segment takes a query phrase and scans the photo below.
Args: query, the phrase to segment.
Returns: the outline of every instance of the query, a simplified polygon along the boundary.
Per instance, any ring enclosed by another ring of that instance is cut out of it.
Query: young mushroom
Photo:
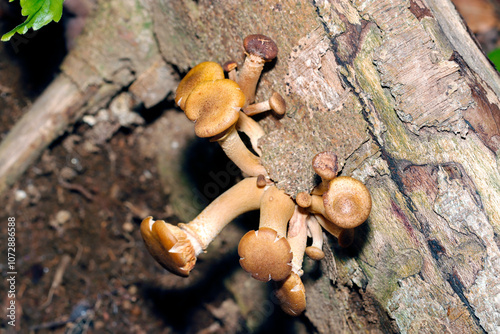
[[[264,35],[258,34],[246,36],[243,42],[246,55],[246,58],[241,70],[239,71],[237,81],[246,97],[245,107],[253,102],[255,98],[256,87],[265,63],[271,61],[277,56],[278,50],[277,46],[273,40]]]
[[[258,209],[265,189],[257,187],[257,177],[244,179],[222,194],[212,202],[193,220],[186,224],[181,223],[177,227],[161,220],[153,221],[151,217],[147,217],[141,224],[141,233],[147,248],[153,257],[165,268],[175,274],[186,277],[194,266],[198,255],[207,248],[210,243],[220,232],[223,228],[235,218],[243,213]]]
[[[178,86],[176,91],[175,102],[182,110],[185,110],[185,106],[187,98],[195,87],[200,83],[206,81],[211,81],[215,80],[224,79],[224,72],[222,67],[218,63],[207,61],[209,62],[203,62],[197,65],[191,69],[181,81]]]
[[[269,99],[265,101],[249,105],[243,109],[244,113],[249,116],[251,116],[270,110],[275,111],[273,112],[279,116],[285,115],[286,109],[286,103],[282,96],[278,92],[274,92]]]
[[[204,138],[210,137],[218,142],[228,157],[247,175],[252,176],[256,176],[260,174],[267,175],[267,172],[260,162],[259,158],[247,149],[237,132],[235,126],[240,116],[240,110],[245,102],[245,97],[238,85],[234,81],[227,79],[222,79],[213,81],[205,81],[198,84],[191,92],[187,99],[184,112],[189,119],[195,122],[195,132],[197,136]]]
[[[351,177],[343,176],[332,179],[328,185],[328,189],[323,195],[323,200],[326,216],[331,222],[343,229],[351,229],[360,225],[365,222],[369,215],[371,210],[372,202],[370,194],[366,186],[361,182]]]
[[[328,151],[327,151],[316,154],[312,161],[312,165],[315,172],[317,174],[321,177],[322,182],[311,192],[315,195],[322,195],[328,188],[328,183],[337,176],[338,170],[337,157],[335,153]]]
[[[236,82],[237,80],[237,70],[236,72],[237,66],[237,62],[232,60],[231,61],[227,61],[227,62],[223,64],[223,70],[228,74],[228,78]]]
[[[322,259],[325,257],[325,253],[322,251],[323,243],[323,234],[322,229],[320,225],[314,216],[310,215],[307,220],[308,234],[312,240],[312,244],[305,249],[305,253],[312,259],[317,261]]]
[[[261,281],[278,280],[283,280],[291,273],[291,267],[292,255],[290,246],[286,238],[286,231],[288,222],[293,214],[295,206],[291,198],[282,191],[273,186],[268,186],[261,199],[260,222],[258,231],[250,231],[244,235],[240,241],[238,248],[238,253],[240,257],[240,264],[244,270],[248,272],[256,279]]]

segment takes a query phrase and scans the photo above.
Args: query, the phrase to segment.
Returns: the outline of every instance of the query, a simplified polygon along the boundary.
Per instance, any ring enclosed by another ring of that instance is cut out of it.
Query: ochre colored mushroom
[[[313,260],[321,260],[326,256],[322,250],[323,244],[323,234],[322,229],[320,225],[314,216],[310,215],[307,220],[308,234],[312,240],[312,244],[305,249],[305,253]]]
[[[328,191],[323,194],[323,201],[326,214],[326,218],[338,226],[345,229],[351,229],[356,227],[363,223],[368,217],[371,210],[372,202],[370,194],[366,186],[361,182],[351,177],[343,176],[332,179],[328,186]]]
[[[248,115],[248,116],[252,116],[263,112],[271,110],[275,112],[279,116],[285,115],[286,109],[286,103],[282,96],[278,92],[274,92],[268,100],[261,102],[249,105],[243,109],[244,113]]]
[[[284,280],[276,283],[276,287],[275,294],[279,301],[281,307],[284,312],[292,316],[298,316],[305,310],[306,306],[306,302],[305,289],[300,276],[293,272]]]
[[[353,242],[355,233],[353,228],[344,229],[334,224],[321,215],[317,214],[312,216],[323,228],[338,239],[339,246],[345,248],[350,246]]]
[[[256,176],[260,174],[267,175],[267,172],[260,162],[260,159],[248,150],[242,141],[235,129],[235,125],[240,116],[240,110],[245,101],[245,97],[238,85],[234,81],[227,79],[222,79],[208,82],[206,81],[200,83],[193,89],[186,102],[185,109],[185,113],[188,118],[195,122],[195,132],[197,136],[205,138],[210,137],[214,140],[218,141],[227,156],[246,174],[250,176]]]
[[[262,153],[261,150],[258,146],[258,142],[261,137],[265,135],[265,132],[261,125],[253,119],[241,111],[240,112],[240,116],[236,125],[237,130],[245,133],[249,138],[253,149],[260,157]]]
[[[222,67],[218,64],[214,62],[202,62],[191,69],[181,81],[178,86],[176,91],[175,102],[182,110],[185,110],[185,104],[188,97],[194,88],[200,83],[204,81],[211,81],[215,80],[224,79],[224,72]]]
[[[260,208],[261,199],[264,189],[257,187],[257,178],[246,178],[241,181],[222,194],[205,208],[196,218],[187,224],[171,225],[161,220],[153,221],[152,217],[147,217],[141,224],[141,233],[147,248],[153,257],[165,268],[175,274],[186,277],[194,266],[198,255],[207,248],[209,244],[229,222],[242,213]]]
[[[312,161],[312,165],[315,172],[317,174],[321,177],[322,181],[313,191],[312,194],[317,195],[322,195],[328,188],[328,183],[337,176],[338,170],[337,157],[334,153],[329,151],[325,151],[317,154]]]
[[[166,269],[173,273],[183,277],[187,277],[194,266],[196,262],[196,251],[185,232],[176,226],[166,223],[162,220],[154,221],[151,217],[147,217],[142,221],[140,229],[146,247],[155,260],[159,263]]]
[[[240,263],[243,269],[251,274],[255,278],[262,281],[277,280],[283,280],[290,274],[292,257],[290,246],[286,238],[287,225],[294,212],[295,205],[291,198],[282,191],[273,186],[269,186],[265,191],[261,199],[260,222],[258,231],[250,231],[244,235],[239,244],[238,251],[240,258]]]
[[[241,70],[239,72],[237,81],[246,96],[246,101],[245,106],[246,106],[254,102],[256,89],[264,64],[272,60],[277,56],[278,50],[277,46],[274,41],[264,35],[256,34],[247,36],[244,40],[243,43],[246,55],[246,58]]]

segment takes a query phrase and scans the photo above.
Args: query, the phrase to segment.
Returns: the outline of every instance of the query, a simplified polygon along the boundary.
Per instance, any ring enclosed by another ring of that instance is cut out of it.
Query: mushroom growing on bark
[[[311,214],[307,220],[308,234],[312,240],[312,244],[305,249],[305,253],[313,260],[321,260],[326,256],[322,250],[323,242],[323,234],[322,229],[318,221]]]
[[[287,225],[294,212],[295,205],[292,199],[281,190],[272,185],[267,188],[261,199],[260,222],[258,231],[250,231],[244,235],[240,241],[238,248],[238,253],[240,257],[240,263],[243,269],[251,274],[255,279],[263,281],[276,280],[283,280],[290,274],[292,257],[290,246],[286,238]]]
[[[258,34],[246,36],[243,42],[246,55],[246,58],[241,70],[239,71],[237,81],[246,97],[245,107],[253,102],[255,98],[256,87],[265,63],[270,61],[277,57],[278,50],[277,46],[273,40],[264,35]]]
[[[212,202],[193,220],[187,224],[171,225],[161,220],[153,221],[152,217],[147,217],[141,224],[141,233],[147,248],[153,257],[166,269],[180,276],[188,276],[195,264],[197,256],[208,247],[210,243],[220,232],[223,228],[235,218],[243,213],[258,209],[265,189],[257,187],[257,178],[245,178],[222,194]]]
[[[335,153],[328,151],[318,153],[313,159],[312,164],[313,168],[316,174],[320,176],[322,181],[313,191],[312,193],[316,195],[322,195],[326,190],[327,192],[329,182],[337,176],[338,170],[337,157]]]
[[[240,110],[245,101],[245,97],[238,85],[234,81],[227,79],[221,79],[213,81],[205,81],[198,84],[191,92],[187,99],[185,107],[185,114],[190,120],[195,122],[195,132],[198,136],[203,138],[210,137],[218,142],[228,157],[246,174],[250,176],[256,176],[260,174],[267,175],[267,172],[261,164],[259,158],[247,149],[237,132],[235,126],[240,116]]]
[[[274,111],[277,115],[281,116],[285,114],[286,110],[286,103],[282,96],[278,92],[274,92],[268,100],[259,103],[251,104],[244,108],[244,114],[251,116],[270,110]]]
[[[187,98],[195,87],[200,83],[206,81],[211,81],[215,80],[224,79],[224,72],[222,67],[218,63],[207,61],[209,62],[203,62],[197,65],[191,69],[181,81],[178,86],[176,91],[175,102],[182,110],[185,110],[185,106]]]

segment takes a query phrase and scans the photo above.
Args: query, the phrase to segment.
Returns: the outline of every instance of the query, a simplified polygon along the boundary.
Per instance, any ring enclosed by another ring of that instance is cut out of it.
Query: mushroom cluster
[[[274,92],[268,101],[254,103],[257,84],[265,63],[277,57],[278,47],[269,37],[258,34],[247,36],[244,40],[246,58],[241,70],[237,71],[237,63],[231,60],[222,66],[214,62],[204,62],[192,68],[178,85],[175,102],[194,123],[196,135],[219,143],[226,154],[241,170],[244,178],[212,202],[194,219],[186,224],[174,225],[148,217],[142,221],[140,230],[148,251],[166,270],[186,278],[195,265],[197,258],[228,223],[245,212],[260,209],[259,229],[247,232],[241,239],[238,248],[241,267],[259,281],[274,281],[276,294],[283,310],[290,315],[297,315],[303,312],[306,306],[305,290],[301,279],[304,253],[314,260],[321,260],[324,256],[322,249],[323,239],[322,228],[337,237],[341,247],[348,247],[354,240],[354,228],[367,219],[371,209],[371,197],[365,185],[354,178],[338,175],[337,156],[332,152],[323,152],[316,155],[311,165],[323,181],[309,193],[302,192],[294,199],[275,186],[261,162],[258,141],[265,133],[262,127],[249,116],[272,110],[278,117],[286,112],[286,103],[280,94]],[[242,141],[238,132],[244,132],[249,138],[254,154]],[[313,240],[307,247],[308,236]],[[229,76],[226,80],[224,72]]]

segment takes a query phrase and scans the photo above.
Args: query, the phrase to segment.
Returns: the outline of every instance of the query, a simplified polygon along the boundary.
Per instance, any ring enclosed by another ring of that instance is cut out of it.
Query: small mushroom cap
[[[214,62],[202,62],[191,69],[181,81],[178,86],[176,91],[175,102],[182,110],[185,110],[186,101],[188,97],[194,88],[200,83],[204,81],[211,81],[215,80],[224,79],[224,72],[221,66]]]
[[[323,199],[325,210],[329,220],[338,226],[345,229],[355,228],[364,222],[368,217],[371,210],[372,202],[370,194],[366,186],[361,182],[351,177],[343,176],[332,179],[330,182],[328,191],[323,194]]]
[[[319,261],[325,257],[325,253],[320,249],[318,247],[312,246],[310,246],[305,249],[305,251],[306,255],[313,260]]]
[[[298,316],[305,310],[306,306],[306,302],[305,289],[301,279],[296,273],[293,272],[284,280],[276,283],[277,287],[275,294],[280,302],[281,307],[284,312],[292,316]]]
[[[270,38],[264,35],[260,34],[254,34],[246,37],[243,42],[244,47],[245,51],[249,54],[255,55],[261,58],[265,61],[270,61],[276,58],[278,52],[278,48],[275,42]]]
[[[306,192],[299,192],[296,197],[296,204],[303,208],[307,208],[311,206],[312,202],[312,198],[310,194]]]
[[[186,102],[185,109],[185,114],[190,120],[195,122],[195,131],[196,135],[203,138],[216,136],[221,134],[235,124],[239,117],[239,112],[245,103],[245,97],[238,84],[231,80],[227,79],[221,79],[219,80],[201,82],[193,89]]]
[[[312,161],[312,165],[315,172],[323,179],[330,180],[335,178],[338,172],[337,156],[332,152],[327,151],[316,154]]]
[[[238,248],[238,253],[240,257],[240,264],[244,270],[251,274],[253,278],[262,281],[266,281],[273,280],[277,281],[285,279],[290,273],[292,268],[291,263],[293,255],[288,241],[283,237],[278,237],[277,232],[270,228],[263,227],[256,231],[250,231],[245,234],[240,241]]]
[[[237,67],[238,66],[236,61],[232,60],[230,60],[223,64],[223,69],[225,72],[229,72],[236,69]]]
[[[278,93],[274,92],[270,98],[269,100],[269,104],[272,110],[278,115],[284,115],[286,111],[286,103],[282,96]]]
[[[194,266],[196,262],[196,258],[195,251],[185,232],[176,226],[164,222],[163,220],[153,221],[152,217],[147,217],[141,222],[140,230],[147,249],[154,258],[159,263],[167,270],[175,274],[183,277],[187,277]]]

